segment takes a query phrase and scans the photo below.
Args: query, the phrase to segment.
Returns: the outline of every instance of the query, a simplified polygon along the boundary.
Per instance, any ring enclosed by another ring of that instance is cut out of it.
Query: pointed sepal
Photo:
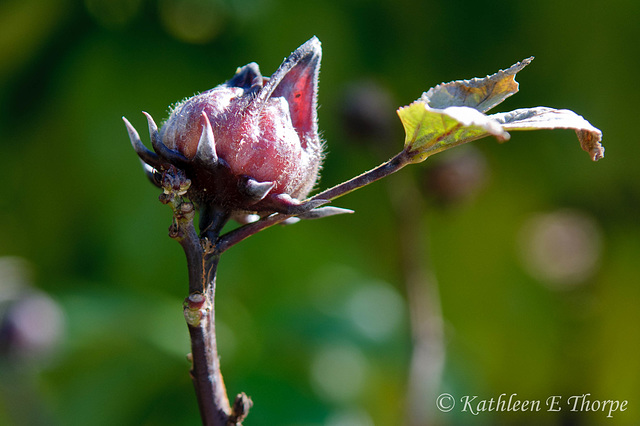
[[[276,211],[291,215],[299,215],[307,212],[330,202],[330,200],[320,199],[312,199],[307,201],[301,202],[287,194],[279,194],[275,195],[271,195],[270,200]]]
[[[215,145],[215,140],[211,124],[209,118],[203,110],[202,114],[203,124],[202,133],[197,147],[196,157],[200,162],[206,165],[213,166],[218,163],[218,158]]]
[[[132,146],[142,162],[155,167],[159,165],[159,159],[157,154],[145,147],[141,140],[137,131],[125,117],[122,117],[128,132],[131,142]]]
[[[162,141],[159,135],[158,128],[154,120],[148,113],[143,111],[143,113],[147,118],[150,136],[153,148],[158,155],[178,167],[182,168],[188,164],[188,159],[178,152],[168,148]]]
[[[285,60],[260,91],[250,107],[259,111],[269,98],[282,97],[286,100],[290,111],[292,124],[296,130],[301,136],[317,134],[317,100],[318,78],[322,53],[321,44],[317,37],[313,37],[297,49]]]
[[[298,216],[299,218],[304,219],[318,219],[332,216],[342,214],[350,214],[354,213],[354,210],[330,206],[326,206],[313,209],[309,211]]]
[[[282,222],[283,225],[289,225],[297,223],[302,219],[309,220],[319,219],[341,214],[351,214],[355,211],[348,209],[330,206],[325,206],[312,209],[304,213],[298,215],[294,217],[289,218]]]
[[[260,182],[248,176],[242,176],[238,182],[238,186],[241,193],[248,197],[250,201],[255,203],[264,199],[275,186],[275,182],[270,181]]]

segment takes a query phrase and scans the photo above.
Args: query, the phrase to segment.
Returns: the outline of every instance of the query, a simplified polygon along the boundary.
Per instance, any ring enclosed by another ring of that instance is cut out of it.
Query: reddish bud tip
[[[319,40],[314,37],[291,54],[270,78],[262,77],[258,65],[251,63],[238,69],[235,76],[222,85],[188,99],[175,107],[159,133],[153,121],[149,116],[149,128],[154,149],[160,156],[186,171],[193,183],[189,195],[196,203],[216,205],[230,211],[261,212],[290,210],[290,206],[306,196],[316,183],[323,156],[323,146],[318,134],[316,108],[321,48]],[[288,203],[279,201],[280,194],[287,197],[295,201]]]

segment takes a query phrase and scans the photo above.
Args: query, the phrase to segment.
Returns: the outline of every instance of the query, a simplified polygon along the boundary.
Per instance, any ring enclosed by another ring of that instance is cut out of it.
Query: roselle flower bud
[[[203,210],[223,211],[229,214],[282,212],[289,214],[302,214],[326,201],[301,202],[316,184],[323,156],[323,145],[318,135],[316,108],[318,77],[321,55],[321,44],[315,36],[290,55],[270,78],[263,77],[256,62],[238,69],[234,77],[225,83],[177,104],[159,132],[153,119],[147,115],[154,153],[144,147],[133,127],[125,120],[132,143],[150,175],[157,179],[157,171],[164,170],[172,165],[184,171],[192,183],[186,195]]]

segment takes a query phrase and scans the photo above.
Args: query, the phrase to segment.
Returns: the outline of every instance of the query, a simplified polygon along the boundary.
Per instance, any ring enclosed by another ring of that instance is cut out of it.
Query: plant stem
[[[191,293],[185,302],[185,311],[195,314],[195,321],[187,320],[191,341],[192,367],[191,374],[195,389],[203,425],[208,426],[226,426],[231,412],[225,386],[222,377],[217,349],[215,326],[215,274],[219,258],[215,255],[210,261],[204,262],[205,268],[198,265],[189,264],[189,269],[196,268],[203,272],[205,277],[211,277],[206,281],[204,293]],[[199,284],[190,282],[190,287],[194,284]]]
[[[403,150],[393,158],[375,168],[368,171],[345,182],[328,189],[310,198],[310,200],[334,200],[355,190],[361,188],[396,172],[408,164],[410,164],[410,158],[406,151]],[[215,253],[220,254],[236,244],[252,235],[272,226],[282,222],[293,216],[281,213],[276,213],[260,220],[243,226],[232,231],[224,235],[216,242],[215,249]]]
[[[408,154],[404,150],[386,162],[341,184],[337,185],[314,196],[312,199],[320,199],[333,200],[390,175],[396,172],[405,166],[410,163]]]
[[[226,219],[222,217],[212,229],[208,227],[203,241],[198,235],[193,224],[195,213],[193,204],[184,200],[182,195],[190,183],[181,171],[174,168],[170,168],[164,172],[163,180],[168,183],[164,188],[165,192],[159,197],[162,203],[169,204],[173,211],[173,221],[169,230],[169,235],[180,243],[186,255],[189,281],[189,294],[184,303],[184,314],[190,334],[192,367],[190,371],[196,394],[203,426],[221,426],[240,425],[251,406],[251,401],[244,393],[239,395],[231,408],[220,369],[215,327],[215,297],[216,277],[219,255],[213,253],[208,241],[216,238]]]

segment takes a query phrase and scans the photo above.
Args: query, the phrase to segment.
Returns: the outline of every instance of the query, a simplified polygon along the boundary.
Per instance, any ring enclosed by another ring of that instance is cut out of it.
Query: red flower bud
[[[146,149],[141,143],[137,133],[125,119],[133,146],[150,173],[167,168],[171,165],[183,170],[192,183],[187,194],[198,206],[234,214],[245,212],[267,213],[277,211],[295,215],[318,205],[301,204],[299,200],[304,199],[316,183],[323,156],[323,145],[318,135],[316,108],[318,77],[321,55],[320,41],[313,37],[290,55],[270,78],[263,78],[256,63],[251,63],[238,69],[234,77],[223,84],[186,100],[176,106],[159,133],[152,118],[147,115],[154,153]]]

